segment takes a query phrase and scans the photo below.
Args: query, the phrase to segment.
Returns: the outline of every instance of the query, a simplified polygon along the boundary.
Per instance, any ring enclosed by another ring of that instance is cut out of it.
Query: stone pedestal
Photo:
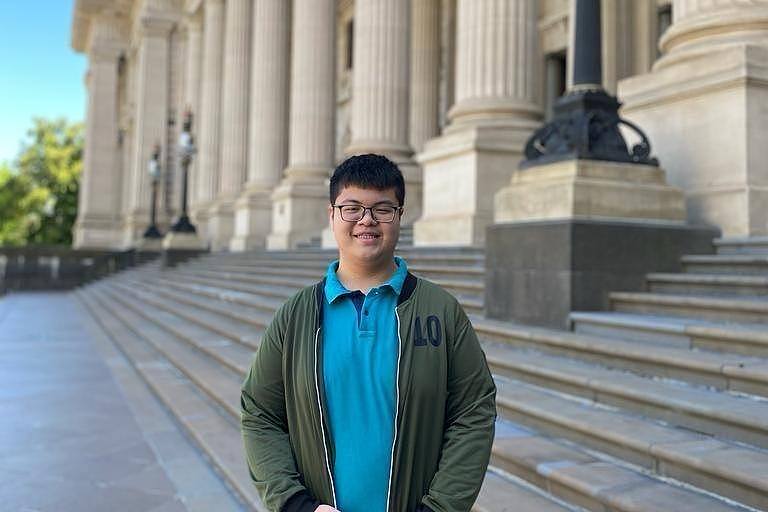
[[[208,246],[196,233],[179,233],[171,231],[162,239],[162,265],[165,267],[172,267],[186,260],[208,252]]]
[[[271,250],[281,250],[295,248],[299,243],[308,241],[321,233],[321,229],[327,224],[328,188],[324,182],[294,182],[285,180],[275,190],[271,197],[273,206],[272,219],[272,231],[267,239],[267,247]]]
[[[248,188],[234,204],[234,233],[229,245],[230,251],[244,251],[252,249],[266,247],[266,238],[271,228],[272,222],[272,211],[271,188],[266,189],[257,186]]]
[[[485,227],[492,222],[492,194],[505,184],[521,159],[526,139],[538,126],[541,115],[538,96],[538,56],[537,2],[533,0],[457,0],[456,70],[456,103],[449,113],[450,122],[442,136],[427,142],[417,159],[423,168],[423,208],[421,218],[414,223],[414,244],[418,246],[451,245],[480,245],[484,243]]]
[[[682,226],[586,220],[555,220],[551,221],[507,223],[489,226],[486,238],[485,304],[487,317],[561,329],[568,329],[568,316],[571,311],[604,310],[608,308],[608,294],[613,291],[644,291],[645,277],[648,272],[681,272],[680,257],[685,254],[709,254],[714,252],[712,241],[718,234],[717,229]]]
[[[622,115],[642,127],[654,144],[654,151],[667,170],[670,182],[685,191],[690,222],[718,225],[726,236],[755,236],[768,234],[768,161],[764,158],[765,142],[768,138],[768,119],[762,106],[768,104],[768,10],[765,2],[678,0],[673,2],[674,22],[659,42],[664,55],[648,74],[633,77],[619,82],[618,93],[624,104]]]
[[[235,199],[232,197],[223,197],[214,202],[208,213],[207,231],[207,235],[206,239],[210,245],[212,251],[219,251],[227,249],[230,241],[234,233],[234,205]]]
[[[135,248],[137,252],[146,253],[160,253],[162,249],[163,242],[163,238],[149,238],[143,237],[136,242]]]
[[[567,160],[544,165],[532,167],[514,172],[510,185],[495,194],[494,223],[560,219],[605,219],[683,224],[686,216],[682,191],[666,183],[664,170],[654,166],[590,160]]]

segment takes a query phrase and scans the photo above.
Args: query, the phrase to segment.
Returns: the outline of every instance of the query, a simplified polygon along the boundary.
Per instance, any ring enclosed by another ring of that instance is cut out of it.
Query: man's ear
[[[328,212],[329,224],[332,225],[333,221],[333,217],[335,208],[333,208],[333,206],[329,204],[327,210],[328,208]]]

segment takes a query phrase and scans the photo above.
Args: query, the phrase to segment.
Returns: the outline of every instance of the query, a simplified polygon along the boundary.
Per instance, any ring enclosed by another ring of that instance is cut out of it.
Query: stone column
[[[410,81],[410,109],[409,141],[412,149],[417,152],[421,151],[426,141],[439,134],[439,95],[440,75],[439,70],[441,54],[440,41],[440,0],[420,0],[412,2]]]
[[[185,70],[184,108],[192,111],[195,117],[199,119],[200,109],[201,69],[203,49],[203,29],[201,15],[191,14],[186,17],[187,48]],[[198,176],[198,158],[193,158],[189,171],[189,196],[190,204],[194,207],[197,203],[196,187]]]
[[[241,251],[264,246],[271,227],[272,205],[270,195],[279,182],[287,163],[288,137],[288,96],[290,49],[290,3],[283,0],[259,0],[253,5],[252,30],[252,65],[251,69],[248,171],[247,186],[235,204],[235,219],[234,236],[230,243],[230,251]]]
[[[92,23],[92,34],[88,50],[89,68],[87,79],[88,101],[85,134],[84,163],[79,194],[78,216],[74,228],[74,248],[121,249],[121,227],[122,177],[118,152],[118,60],[124,49],[121,21],[117,17],[108,14],[95,18]]]
[[[293,40],[290,109],[289,159],[283,180],[272,195],[273,207],[272,230],[267,240],[267,248],[272,249],[288,249],[319,234],[327,224],[326,207],[328,203],[327,179],[334,164],[335,58],[336,0],[295,0],[293,6]]]
[[[195,194],[196,204],[192,211],[201,239],[210,240],[208,229],[209,209],[214,198],[218,195],[220,150],[221,106],[224,15],[224,0],[205,0],[204,9],[202,74],[199,125],[198,152],[198,169]]]
[[[220,250],[228,247],[234,231],[234,203],[238,196],[246,179],[247,155],[250,48],[251,11],[252,0],[227,0],[226,11],[222,95],[220,175],[218,195],[210,211],[209,234],[212,250]]]
[[[154,17],[149,14],[141,14],[136,73],[136,98],[132,160],[131,164],[132,184],[128,217],[126,224],[127,238],[135,243],[141,241],[142,234],[149,222],[149,209],[151,181],[147,171],[147,164],[150,158],[155,144],[159,144],[164,153],[168,149],[167,131],[169,84],[169,48],[168,35],[174,23],[170,18]]]
[[[652,72],[621,81],[617,90],[624,104],[623,115],[643,128],[654,145],[655,152],[667,170],[669,181],[685,190],[689,223],[719,226],[725,236],[768,236],[768,163],[764,157],[764,142],[768,137],[768,119],[762,112],[760,105],[768,104],[768,83],[764,69],[768,51],[768,0],[745,1],[738,0],[675,0],[673,4],[674,21],[660,41],[663,56],[654,64]]]
[[[484,243],[485,227],[493,221],[493,194],[508,182],[521,157],[524,144],[541,119],[541,111],[539,95],[537,4],[536,0],[457,0],[456,102],[449,113],[450,122],[441,137],[428,142],[418,158],[424,169],[424,199],[422,216],[414,225],[414,244],[419,245],[480,245]]]
[[[419,214],[421,199],[421,178],[419,168],[414,164],[408,136],[409,128],[409,113],[410,25],[409,21],[411,8],[409,0],[358,0],[355,4],[355,16],[351,130],[352,139],[350,145],[346,150],[347,154],[375,153],[384,154],[399,165],[405,177],[407,192],[406,222],[411,221]]]

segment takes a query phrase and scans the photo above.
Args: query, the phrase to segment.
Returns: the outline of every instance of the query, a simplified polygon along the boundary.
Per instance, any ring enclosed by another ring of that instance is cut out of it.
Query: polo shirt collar
[[[336,274],[339,264],[338,259],[330,263],[327,269],[324,291],[327,302],[331,303],[341,296],[350,293],[339,280]],[[408,272],[407,266],[405,262],[402,258],[395,256],[396,269],[389,280],[375,287],[380,288],[389,287],[398,297],[400,294]]]

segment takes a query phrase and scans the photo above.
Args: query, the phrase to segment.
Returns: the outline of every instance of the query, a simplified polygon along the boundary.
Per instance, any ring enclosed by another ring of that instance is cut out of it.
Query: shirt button
[[[367,316],[368,316],[368,310],[364,310],[364,315]]]

